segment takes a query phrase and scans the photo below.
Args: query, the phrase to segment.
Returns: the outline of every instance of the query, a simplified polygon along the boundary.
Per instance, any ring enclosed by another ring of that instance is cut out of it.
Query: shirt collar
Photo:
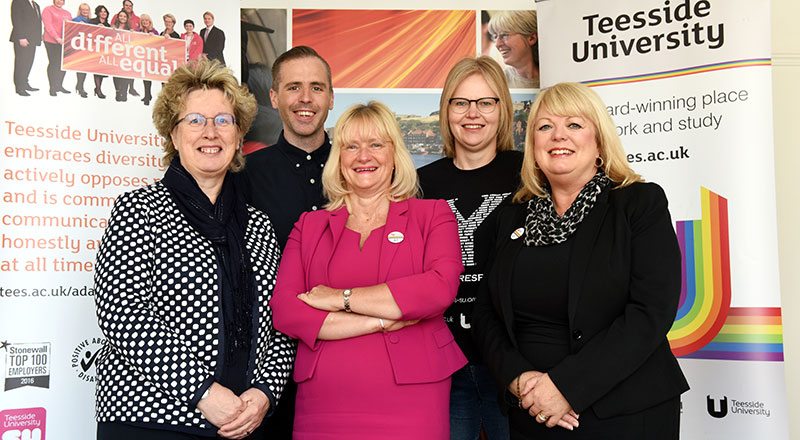
[[[276,145],[284,152],[288,158],[297,163],[303,163],[309,160],[312,160],[318,163],[322,163],[326,161],[330,151],[330,142],[326,131],[324,134],[324,140],[320,147],[309,153],[289,143],[284,136],[283,130]]]

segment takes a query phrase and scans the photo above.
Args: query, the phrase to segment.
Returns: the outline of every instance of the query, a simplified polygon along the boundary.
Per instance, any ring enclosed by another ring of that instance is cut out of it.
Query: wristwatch
[[[349,313],[352,312],[350,305],[350,295],[352,294],[352,290],[350,289],[346,289],[343,291],[344,305],[344,310]]]

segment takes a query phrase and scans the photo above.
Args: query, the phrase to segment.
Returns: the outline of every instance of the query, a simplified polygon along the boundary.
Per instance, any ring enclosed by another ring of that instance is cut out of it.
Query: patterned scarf
[[[611,181],[602,170],[598,169],[594,176],[583,188],[563,216],[559,217],[555,210],[549,185],[544,186],[547,197],[534,197],[528,202],[525,226],[526,234],[524,240],[526,246],[546,246],[565,242],[575,231],[579,225],[593,207],[599,194],[609,185]]]

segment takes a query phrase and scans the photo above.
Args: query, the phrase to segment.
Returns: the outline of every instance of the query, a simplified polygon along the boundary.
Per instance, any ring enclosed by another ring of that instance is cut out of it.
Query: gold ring
[[[541,411],[537,416],[537,417],[540,421],[545,422],[548,420],[549,416],[544,415]]]

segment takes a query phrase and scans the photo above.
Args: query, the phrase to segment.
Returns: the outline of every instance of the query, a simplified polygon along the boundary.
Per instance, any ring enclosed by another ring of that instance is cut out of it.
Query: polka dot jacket
[[[106,339],[97,360],[96,415],[97,422],[120,422],[214,435],[215,429],[195,407],[203,392],[213,381],[214,372],[224,357],[222,315],[219,270],[210,242],[193,229],[180,212],[163,184],[159,182],[120,196],[116,201],[98,253],[95,277],[96,305],[99,326]],[[257,296],[253,311],[255,331],[249,371],[245,372],[250,383],[270,396],[272,411],[291,372],[296,345],[290,338],[274,330],[269,306],[280,256],[273,229],[266,215],[248,206],[249,218],[245,241],[252,260]]]

